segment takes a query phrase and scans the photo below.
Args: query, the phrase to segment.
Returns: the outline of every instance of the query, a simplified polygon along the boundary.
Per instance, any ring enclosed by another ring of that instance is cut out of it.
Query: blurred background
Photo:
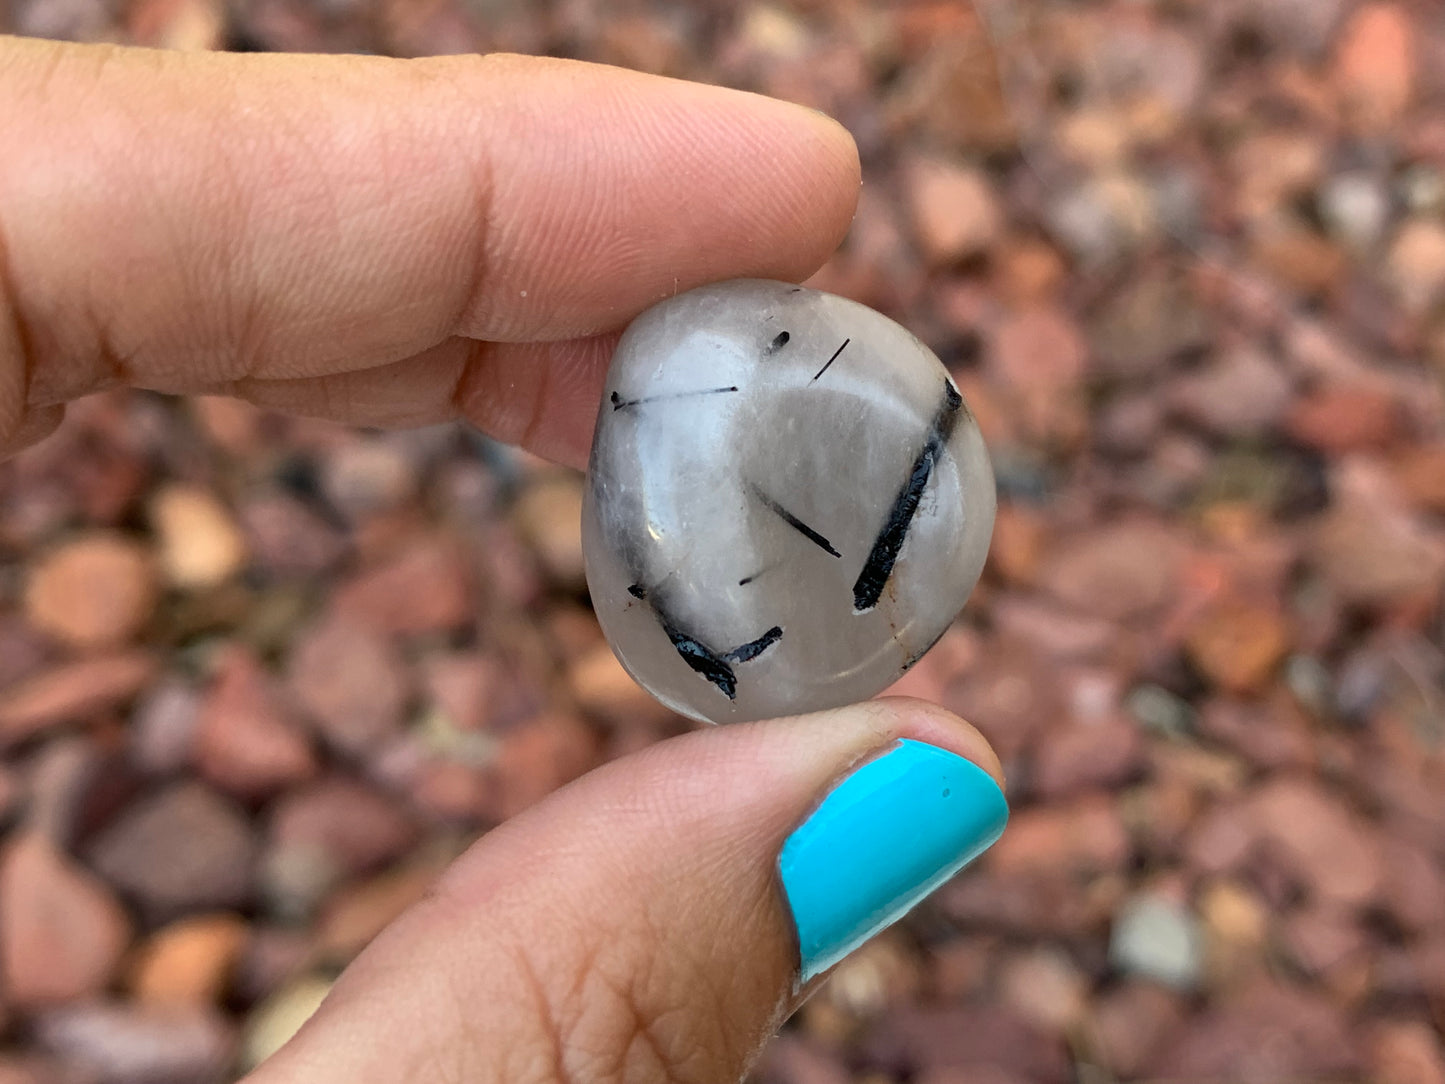
[[[877,307],[921,334],[953,370],[994,449],[1002,503],[990,567],[967,613],[900,687],[964,713],[994,740],[1010,775],[1015,818],[999,847],[907,921],[852,957],[775,1042],[756,1073],[759,1084],[1094,1084],[1130,1080],[1443,1082],[1445,1010],[1445,429],[1445,7],[1434,0],[986,0],[668,3],[630,0],[0,0],[0,27],[21,34],[199,49],[363,51],[407,55],[500,49],[571,56],[758,90],[833,113],[857,136],[867,180],[851,237],[814,283]],[[590,767],[684,728],[634,687],[614,661],[586,604],[578,534],[580,479],[455,427],[377,435],[276,416],[232,402],[123,394],[79,403],[57,436],[0,469],[0,1084],[186,1084],[227,1079],[297,1028],[341,967],[471,839]]]

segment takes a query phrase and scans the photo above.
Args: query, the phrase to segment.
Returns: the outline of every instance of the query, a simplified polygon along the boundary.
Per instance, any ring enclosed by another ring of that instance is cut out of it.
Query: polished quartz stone
[[[628,672],[657,698],[681,714],[716,722],[748,720],[822,709],[865,699],[887,688],[936,642],[961,610],[983,567],[997,503],[988,455],[975,420],[938,358],[909,332],[875,311],[843,298],[774,281],[736,280],[684,292],[645,311],[626,330],[610,365],[593,446],[582,519],[588,585],[603,631]]]

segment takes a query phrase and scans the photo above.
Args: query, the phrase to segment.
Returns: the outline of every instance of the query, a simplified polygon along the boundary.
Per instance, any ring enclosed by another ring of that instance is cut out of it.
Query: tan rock
[[[184,589],[211,588],[237,574],[247,564],[246,540],[228,509],[211,493],[198,486],[170,485],[157,492],[150,502],[150,519],[160,541],[159,560],[163,574],[171,585]]]
[[[1027,305],[1051,301],[1065,280],[1065,265],[1062,257],[1056,249],[1042,239],[1023,237],[1009,243],[998,256],[996,280],[1000,291],[1006,299],[1017,305]]]
[[[1346,114],[1362,129],[1379,131],[1398,121],[1414,99],[1418,68],[1415,27],[1410,12],[1403,3],[1375,2],[1362,5],[1345,26],[1337,45],[1333,75]]]
[[[988,178],[977,169],[948,160],[919,156],[910,160],[904,167],[905,196],[919,245],[928,263],[943,265],[957,262],[987,251],[998,239],[1002,224],[1002,216]]]
[[[331,989],[331,982],[318,976],[305,976],[292,982],[255,1009],[246,1024],[242,1047],[243,1066],[248,1069],[257,1066],[285,1045],[317,1010]]]
[[[1241,693],[1257,690],[1265,685],[1289,649],[1290,640],[1288,627],[1277,606],[1237,599],[1223,600],[1207,609],[1192,626],[1186,641],[1186,649],[1190,658],[1203,674],[1225,691]]]
[[[1445,296],[1445,226],[1433,220],[1416,218],[1407,222],[1402,226],[1391,247],[1384,271],[1395,296],[1406,311],[1414,315],[1422,315]]]
[[[80,536],[49,553],[31,571],[25,590],[25,611],[31,623],[69,647],[85,650],[121,644],[135,635],[150,618],[156,599],[154,572],[145,548],[116,532],[98,531]]]
[[[1235,205],[1243,217],[1254,220],[1269,216],[1292,199],[1313,189],[1323,175],[1326,163],[1326,147],[1321,138],[1312,131],[1269,128],[1244,138],[1233,153],[1231,162],[1236,179],[1232,189]]]
[[[231,913],[216,913],[182,919],[156,932],[142,946],[131,970],[130,986],[136,999],[143,1003],[159,1005],[208,1005],[216,1003],[223,995],[233,967],[246,943],[248,928],[243,919]]]
[[[204,51],[224,48],[226,17],[223,5],[217,0],[147,0],[130,6],[127,12],[127,24],[130,34],[129,43],[180,51]]]
[[[109,983],[130,938],[130,924],[122,907],[104,884],[63,855],[42,834],[23,834],[11,843],[0,862],[0,962],[7,1002],[22,1008],[35,1008],[72,1001],[100,992]]]
[[[1263,900],[1242,883],[1226,879],[1210,885],[1200,898],[1199,911],[1205,934],[1206,968],[1214,985],[1234,983],[1259,971],[1262,967],[1261,951],[1269,934],[1269,912]]]
[[[1445,442],[1424,445],[1412,448],[1400,456],[1393,465],[1392,471],[1406,497],[1420,508],[1437,513],[1445,512]]]
[[[1263,944],[1268,932],[1269,913],[1265,904],[1253,891],[1234,881],[1221,881],[1213,884],[1205,891],[1200,903],[1200,914],[1206,926],[1206,932],[1219,942],[1227,946],[1257,947]]]
[[[567,674],[569,687],[578,704],[584,711],[619,726],[631,726],[656,721],[669,713],[629,675],[606,643],[601,643],[573,663]]]
[[[1265,269],[1289,286],[1309,294],[1326,294],[1336,290],[1347,272],[1348,262],[1342,247],[1292,219],[1280,215],[1258,223],[1251,236],[1251,249],[1254,259]]]
[[[1011,957],[1002,968],[999,983],[1003,1002],[1039,1028],[1049,1033],[1068,1034],[1083,1020],[1088,1008],[1089,981],[1070,957],[1056,949],[1042,948]]]
[[[1121,868],[1130,856],[1131,844],[1116,801],[1105,794],[1084,795],[1072,803],[1025,809],[1014,814],[1003,836],[985,859],[990,869],[1002,875],[1039,873],[1046,874],[1066,870],[1094,873]]]
[[[438,865],[423,863],[389,872],[341,890],[328,904],[318,926],[316,947],[319,955],[328,962],[344,964],[348,962],[388,925],[414,904],[420,901],[434,884],[441,871]]]
[[[572,589],[585,587],[581,533],[582,481],[580,475],[570,473],[543,478],[526,487],[512,510],[520,533],[533,547],[551,580]]]

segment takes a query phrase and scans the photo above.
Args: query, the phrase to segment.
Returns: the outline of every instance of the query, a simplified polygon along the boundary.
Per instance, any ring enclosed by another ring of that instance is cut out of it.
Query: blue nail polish
[[[830,792],[819,807],[785,842],[779,860],[780,875],[799,936],[802,978],[805,982],[833,965],[903,915],[991,846],[1001,836],[1008,817],[1007,803],[996,781],[977,765],[942,748],[905,739],[888,752],[862,765]]]

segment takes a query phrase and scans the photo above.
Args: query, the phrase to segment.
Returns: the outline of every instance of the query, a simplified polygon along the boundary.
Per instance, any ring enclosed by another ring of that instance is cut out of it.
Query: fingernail
[[[826,970],[876,934],[891,925],[998,840],[1008,819],[1008,805],[998,785],[986,771],[956,754],[922,742],[904,739],[889,751],[859,767],[828,794],[816,811],[785,841],[779,860],[781,879],[798,933],[803,982]]]

